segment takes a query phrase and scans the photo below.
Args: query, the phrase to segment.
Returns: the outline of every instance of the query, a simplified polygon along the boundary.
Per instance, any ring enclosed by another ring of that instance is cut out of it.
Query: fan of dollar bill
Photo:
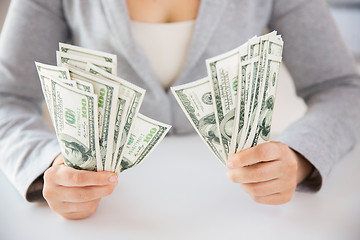
[[[67,44],[60,43],[57,53],[57,67],[35,62],[47,106],[53,123],[65,164],[71,167],[79,169],[98,171],[106,170],[107,171],[120,172],[137,165],[160,143],[169,130],[171,126],[151,119],[139,113],[139,109],[144,97],[145,90],[116,76],[117,64],[117,56],[111,54],[78,47]]]
[[[200,80],[171,88],[172,92],[189,120],[201,138],[224,165],[231,154],[254,146],[269,140],[271,124],[279,72],[280,64],[282,60],[283,42],[281,36],[275,31],[259,37],[254,37],[244,44],[237,48],[215,57],[206,60],[208,76]]]

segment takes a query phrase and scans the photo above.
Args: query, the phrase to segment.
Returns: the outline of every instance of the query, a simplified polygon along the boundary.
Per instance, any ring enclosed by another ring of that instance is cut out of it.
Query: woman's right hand
[[[102,198],[112,193],[118,182],[117,181],[118,177],[116,173],[108,172],[104,171],[100,172],[77,170],[64,165],[63,156],[60,154],[54,161],[51,167],[44,172],[44,180],[43,195],[51,209],[67,219],[81,219],[89,216],[96,212],[99,203]]]

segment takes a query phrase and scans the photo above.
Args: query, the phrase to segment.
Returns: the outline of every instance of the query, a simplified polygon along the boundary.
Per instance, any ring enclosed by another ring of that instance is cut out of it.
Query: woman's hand
[[[64,164],[62,155],[60,154],[55,160],[52,165],[44,174],[44,182],[43,195],[51,209],[67,219],[80,219],[85,218],[95,213],[101,198],[111,194],[117,184],[117,174],[109,172],[98,172],[78,170],[65,166]]]
[[[292,150],[285,144],[278,142],[268,142],[239,152],[232,155],[227,164],[229,171],[226,175],[235,183],[239,183],[246,192],[250,194],[254,201],[259,203],[276,205],[286,203],[290,201],[298,183],[302,182],[311,172],[313,167],[304,157]]]

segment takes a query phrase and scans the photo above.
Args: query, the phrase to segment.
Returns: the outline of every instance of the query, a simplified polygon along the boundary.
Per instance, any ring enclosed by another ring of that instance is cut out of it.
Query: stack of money
[[[57,52],[57,67],[35,62],[45,99],[60,146],[65,164],[74,168],[86,170],[120,172],[137,165],[158,145],[167,133],[171,126],[159,122],[138,113],[144,97],[145,90],[116,76],[117,64],[117,59],[116,55],[101,52],[61,43]]]
[[[263,36],[254,37],[244,44],[237,48],[215,57],[206,60],[208,77],[191,83],[171,88],[172,92],[191,123],[204,142],[208,145],[217,158],[225,165],[228,158],[234,153],[254,146],[264,142],[269,141],[271,124],[280,65],[282,58],[283,42],[281,36],[273,32]]]

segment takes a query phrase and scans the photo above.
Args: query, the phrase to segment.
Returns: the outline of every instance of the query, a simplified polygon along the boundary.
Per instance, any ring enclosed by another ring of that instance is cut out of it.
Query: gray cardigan
[[[194,133],[193,129],[171,94],[162,88],[142,51],[134,42],[129,26],[129,18],[125,0],[12,0],[1,38],[0,49],[0,167],[23,196],[30,200],[40,193],[33,182],[47,169],[53,160],[60,152],[54,133],[47,127],[41,115],[41,105],[43,97],[33,61],[55,64],[55,53],[59,42],[71,42],[76,45],[117,54],[118,58],[118,75],[146,89],[146,96],[140,112],[158,120],[173,125],[172,134],[183,134]],[[308,110],[304,117],[285,130],[277,140],[283,142],[306,157],[318,169],[304,185],[317,190],[332,168],[354,145],[359,137],[360,123],[360,79],[354,64],[341,39],[330,16],[325,2],[320,0],[202,0],[196,23],[195,30],[186,61],[181,74],[174,85],[190,82],[206,76],[205,59],[227,51],[241,45],[254,35],[261,35],[267,29],[276,30],[282,35],[285,42],[284,61],[294,80],[298,95],[304,99],[308,106]]]

